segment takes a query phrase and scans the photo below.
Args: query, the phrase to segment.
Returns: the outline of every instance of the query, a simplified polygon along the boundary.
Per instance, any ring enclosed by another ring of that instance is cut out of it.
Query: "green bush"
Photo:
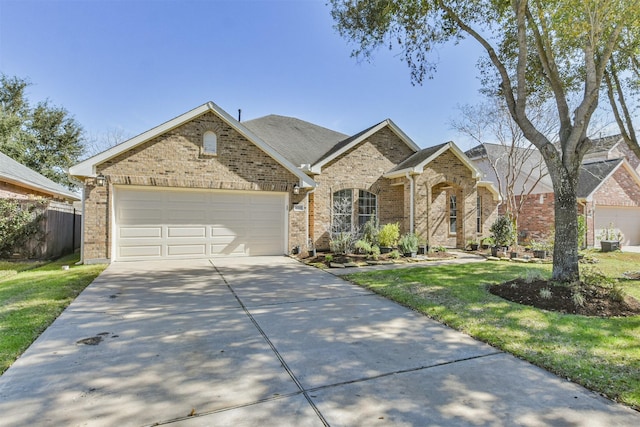
[[[335,234],[333,238],[330,242],[330,248],[331,252],[339,254],[345,254],[352,253],[355,245],[355,233],[351,232],[340,232]]]
[[[355,248],[359,253],[364,254],[368,254],[372,252],[372,247],[370,243],[363,239],[359,240],[355,243]]]
[[[515,235],[512,220],[507,216],[499,216],[493,224],[491,225],[490,230],[497,246],[504,247],[512,245],[515,240]]]
[[[16,201],[8,199],[0,199],[0,256],[4,257],[11,256],[13,251],[17,248],[23,245],[31,238],[39,233],[39,221],[42,214],[42,210],[44,202],[32,204],[28,209],[23,209],[21,204]]]
[[[399,230],[399,223],[390,223],[384,225],[380,230],[378,234],[378,239],[380,246],[387,247],[394,247],[396,244],[400,235]]]
[[[412,233],[408,233],[403,235],[400,239],[398,243],[399,250],[403,253],[410,253],[417,252],[418,248],[419,240],[416,234]]]
[[[362,240],[368,243],[372,246],[378,245],[379,226],[378,222],[376,218],[372,217],[363,225]]]
[[[378,260],[378,259],[380,256],[381,252],[379,247],[377,246],[373,246],[371,249],[371,253],[370,255],[373,260]]]
[[[401,255],[397,250],[394,250],[390,252],[388,256],[392,259],[398,259],[402,256]]]

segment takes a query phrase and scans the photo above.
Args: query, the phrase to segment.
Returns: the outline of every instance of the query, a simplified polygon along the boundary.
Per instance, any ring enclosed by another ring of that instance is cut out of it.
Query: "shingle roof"
[[[303,164],[312,164],[324,155],[341,141],[345,140],[349,136],[296,118],[274,115],[269,115],[264,117],[244,122],[242,124],[292,163],[299,167]]]
[[[81,200],[78,196],[66,188],[59,184],[25,166],[6,155],[0,152],[0,180],[5,180],[9,182],[45,193],[73,200]]]
[[[518,165],[522,165],[522,169],[533,170],[543,167],[539,172],[543,175],[539,182],[549,188],[554,188],[550,176],[547,172],[546,165],[540,152],[536,148],[518,147],[514,147],[517,151],[512,159],[514,164]],[[464,153],[474,161],[486,156],[491,163],[495,165],[505,173],[504,170],[510,164],[509,160],[509,148],[501,144],[484,143],[470,149]],[[540,175],[536,173],[534,179]]]
[[[327,151],[326,151],[317,159],[312,163],[317,163],[339,151],[360,137],[379,125],[381,124],[379,123],[365,129],[358,133],[352,136],[348,137],[345,134],[345,139],[340,140],[338,143],[333,146]]]
[[[586,198],[596,190],[605,178],[606,179],[623,161],[623,159],[613,159],[615,160],[598,161],[596,162],[583,164],[581,167],[578,181],[577,196],[579,198]]]
[[[420,150],[399,164],[388,172],[389,173],[405,169],[412,168],[417,166],[423,162],[435,153],[449,143],[444,143],[435,146]]]
[[[618,143],[621,141],[622,137],[619,133],[618,135],[613,135],[591,140],[593,141],[593,147],[587,152],[592,153],[608,151],[614,147]]]

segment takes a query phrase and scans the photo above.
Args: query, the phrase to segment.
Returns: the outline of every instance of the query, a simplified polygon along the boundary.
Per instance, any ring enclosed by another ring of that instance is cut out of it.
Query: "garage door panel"
[[[169,238],[192,237],[199,237],[203,238],[206,237],[206,227],[203,226],[199,227],[168,227],[168,231],[167,234]]]
[[[168,244],[167,247],[167,256],[202,256],[206,255],[206,244]]]
[[[144,238],[158,238],[162,237],[162,227],[119,227],[119,237],[122,239],[133,238],[131,239]]]
[[[214,254],[229,255],[250,255],[247,250],[244,244],[210,244],[210,253]]]
[[[284,193],[237,192],[217,190],[190,190],[148,189],[116,187],[116,252],[118,260],[183,257],[204,257],[228,255],[273,255],[285,253],[284,242],[286,214]]]
[[[166,209],[165,214],[166,222],[173,224],[196,223],[203,223],[207,221],[207,211],[203,209],[195,209],[192,207],[188,208],[191,210],[185,210],[184,206],[178,207]]]
[[[139,246],[126,246],[124,245],[119,247],[119,258],[130,258],[143,259],[148,258],[161,257],[162,253],[162,246],[160,245],[143,244]]]
[[[122,225],[131,225],[143,223],[151,223],[155,222],[160,223],[163,217],[162,212],[157,210],[156,208],[151,208],[138,207],[130,209],[126,208],[118,209],[118,216]]]

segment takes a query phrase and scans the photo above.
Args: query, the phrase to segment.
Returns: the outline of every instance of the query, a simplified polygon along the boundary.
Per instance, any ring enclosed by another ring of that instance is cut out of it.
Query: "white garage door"
[[[640,245],[640,208],[634,207],[607,207],[597,206],[595,210],[595,235],[598,240],[601,232],[612,224],[614,228],[620,231],[623,236],[622,245]]]
[[[279,255],[285,253],[285,236],[286,224],[285,193],[249,192],[240,192],[213,190],[181,190],[116,187],[114,195],[116,238],[115,242],[116,260],[131,260],[189,258],[202,258],[231,255]]]

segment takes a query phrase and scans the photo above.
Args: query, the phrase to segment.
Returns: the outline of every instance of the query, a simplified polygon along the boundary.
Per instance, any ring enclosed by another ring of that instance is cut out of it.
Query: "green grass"
[[[106,266],[100,265],[75,266],[74,263],[78,261],[78,257],[72,255],[53,262],[33,265],[33,263],[0,263],[0,271],[15,271],[15,273],[0,279],[0,373],[4,372],[57,317],[75,298]],[[62,270],[62,265],[70,265],[70,270]]]
[[[510,302],[488,293],[487,286],[525,275],[528,269],[538,269],[545,277],[549,277],[551,266],[500,262],[489,262],[476,264],[437,266],[353,274],[348,279],[389,298],[423,313],[441,322],[571,380],[640,410],[640,316],[621,318],[596,318],[550,312]],[[596,254],[601,261],[595,266],[618,278],[622,272],[640,269],[640,254]],[[625,291],[640,297],[640,281],[624,281]]]

